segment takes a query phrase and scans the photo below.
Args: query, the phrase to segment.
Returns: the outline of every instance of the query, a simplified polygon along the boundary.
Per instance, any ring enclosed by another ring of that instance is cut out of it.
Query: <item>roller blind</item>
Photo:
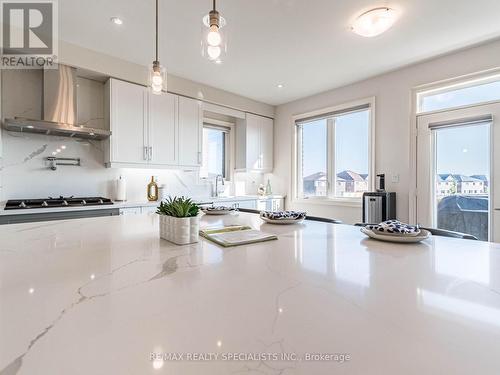
[[[295,121],[296,126],[297,125],[301,125],[305,123],[326,119],[345,114],[357,112],[369,109],[371,105],[367,104],[363,104],[355,107],[353,107],[343,110],[328,112],[323,114],[307,117],[302,118]]]
[[[429,124],[429,128],[432,130],[443,128],[451,127],[466,126],[482,124],[494,121],[492,115],[483,115],[480,116],[465,118],[432,123]]]

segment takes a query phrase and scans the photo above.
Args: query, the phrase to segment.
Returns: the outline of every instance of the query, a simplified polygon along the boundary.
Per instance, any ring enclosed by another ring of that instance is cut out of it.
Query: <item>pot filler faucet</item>
[[[81,159],[79,158],[63,158],[51,157],[47,157],[46,159],[49,163],[49,168],[53,171],[57,170],[57,166],[59,165],[74,166],[81,166]]]

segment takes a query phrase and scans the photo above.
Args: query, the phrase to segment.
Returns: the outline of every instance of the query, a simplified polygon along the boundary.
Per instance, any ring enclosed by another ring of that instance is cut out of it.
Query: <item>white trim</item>
[[[208,102],[204,102],[203,105],[203,110],[206,111],[210,112],[224,115],[229,116],[236,118],[245,119],[245,112],[231,107],[215,104]]]
[[[447,87],[458,86],[467,82],[486,80],[490,77],[500,76],[500,67],[494,68],[472,73],[432,82],[415,86],[413,89],[417,91],[422,92],[437,90]]]
[[[434,114],[465,109],[480,106],[500,103],[500,101],[494,101],[477,103],[469,105],[449,108],[434,111],[422,112],[417,111],[419,108],[418,95],[427,92],[436,92],[444,89],[461,86],[466,87],[468,83],[473,83],[482,81],[486,82],[490,79],[496,78],[500,79],[500,67],[482,71],[447,79],[416,86],[410,90],[410,175],[409,198],[409,223],[417,223],[417,197],[418,193],[417,188],[418,183],[417,179],[418,141],[418,117]]]
[[[500,102],[500,100],[494,100],[453,107],[449,107],[432,111],[420,111],[422,97],[428,96],[426,94],[434,95],[449,92],[455,90],[467,88],[500,81],[500,68],[495,68],[489,70],[462,76],[418,86],[414,88],[416,94],[415,98],[416,114],[419,115],[430,114],[448,111],[454,109],[460,109],[467,108],[472,106],[488,104]]]
[[[206,117],[203,117],[203,124],[213,125],[217,127],[224,127],[229,128],[234,127],[235,124],[232,122],[214,119]]]
[[[202,130],[207,123],[207,128],[211,128],[218,129],[225,128],[228,132],[229,137],[226,136],[226,151],[228,154],[225,161],[226,174],[225,181],[230,182],[234,180],[236,151],[235,153],[235,124],[230,122],[208,118],[203,117]],[[209,176],[207,177],[199,177],[199,181],[208,181],[213,178]],[[213,127],[209,126],[213,124]],[[203,143],[203,137],[202,140]]]
[[[299,174],[298,152],[297,148],[298,144],[298,138],[296,122],[302,119],[317,116],[328,113],[346,110],[363,105],[368,105],[370,110],[369,121],[370,132],[369,137],[369,183],[368,190],[374,189],[375,183],[375,149],[376,141],[375,136],[376,120],[376,98],[374,96],[365,98],[305,113],[295,115],[291,117],[292,134],[291,161],[291,176],[289,190],[291,193],[291,203],[304,204],[319,204],[360,207],[362,202],[360,198],[342,198],[329,196],[325,197],[317,197],[304,199],[298,196],[299,191],[297,178]],[[329,194],[336,184],[331,182],[335,180],[332,171],[333,165],[332,148],[330,143],[333,140],[328,131],[328,146],[327,169],[329,188],[328,186]]]
[[[431,143],[429,153],[429,159],[423,161],[430,164],[427,171],[425,173],[429,176],[421,175],[429,182],[430,190],[419,192],[419,196],[415,197],[415,214],[414,222],[420,221],[427,221],[422,224],[429,225],[436,223],[436,214],[434,204],[436,202],[435,191],[435,185],[436,151],[435,153],[436,142],[435,137],[437,133],[428,127],[428,123],[434,122],[444,121],[448,118],[466,118],[476,116],[480,111],[480,115],[493,114],[493,121],[489,128],[489,135],[490,139],[489,144],[490,161],[489,170],[490,178],[489,185],[489,232],[490,240],[500,241],[495,236],[495,215],[494,217],[495,193],[494,185],[495,177],[495,132],[498,125],[495,125],[495,118],[500,118],[497,114],[500,113],[500,104],[484,104],[481,106],[474,106],[459,110],[454,108],[439,114],[428,114],[414,117],[418,127],[421,120],[430,134],[424,137],[430,136]],[[424,190],[422,182],[418,181],[419,176],[418,173],[422,173],[421,167],[417,165],[418,168],[412,173],[418,185]],[[418,156],[420,145],[418,143],[414,158]],[[422,213],[421,207],[427,207]],[[427,139],[422,141],[429,141],[428,137]],[[474,126],[472,125],[462,125],[465,126]]]
[[[338,206],[347,207],[362,207],[362,199],[353,199],[347,198],[349,199],[335,198],[336,199],[330,198],[315,198],[301,199],[291,199],[291,204],[296,204],[309,205],[307,204],[318,205]]]
[[[350,108],[361,106],[367,104],[375,108],[375,96],[365,98],[349,102],[345,102],[339,105],[318,109],[313,111],[299,114],[292,116],[294,125],[296,121],[300,121],[301,119],[318,116],[328,113],[346,110]]]

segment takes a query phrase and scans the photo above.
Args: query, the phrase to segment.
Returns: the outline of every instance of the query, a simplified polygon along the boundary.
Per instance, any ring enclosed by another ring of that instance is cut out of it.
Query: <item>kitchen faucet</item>
[[[215,197],[219,198],[219,178],[222,186],[224,186],[224,177],[222,175],[218,174],[215,178]]]

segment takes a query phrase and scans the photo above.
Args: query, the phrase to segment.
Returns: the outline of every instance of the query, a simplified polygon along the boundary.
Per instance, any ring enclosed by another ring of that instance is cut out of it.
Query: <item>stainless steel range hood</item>
[[[50,135],[71,137],[100,140],[108,138],[112,133],[107,130],[77,125],[77,82],[76,69],[65,65],[59,65],[58,69],[45,70],[43,77],[43,120],[36,120],[16,117],[12,119],[5,119],[3,125],[5,129],[12,131],[34,133]]]

